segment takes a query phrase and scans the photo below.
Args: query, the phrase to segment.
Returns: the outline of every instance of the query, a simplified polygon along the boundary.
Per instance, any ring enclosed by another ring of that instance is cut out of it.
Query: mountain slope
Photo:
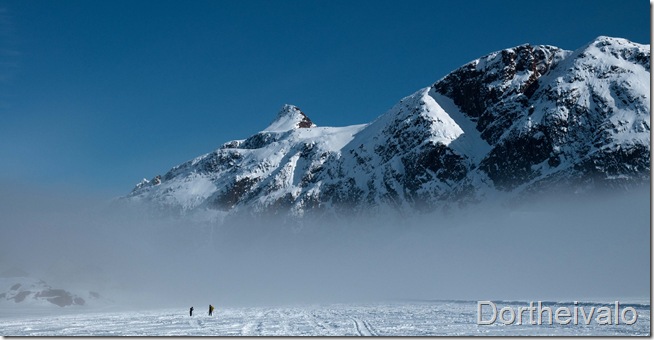
[[[406,97],[370,124],[345,127],[318,127],[297,107],[285,105],[268,128],[246,139],[227,142],[216,150],[175,167],[163,176],[141,182],[126,198],[183,214],[191,213],[205,219],[219,219],[242,212],[248,214],[277,214],[294,216],[373,212],[391,207],[400,212],[428,211],[506,196],[514,198],[558,187],[571,192],[609,188],[625,188],[649,181],[650,61],[649,47],[617,38],[600,37],[575,51],[567,51],[551,46],[524,45],[492,53],[462,66],[434,84]]]
[[[99,293],[90,291],[86,292],[85,298],[63,289],[55,289],[42,280],[31,277],[26,273],[15,269],[12,271],[6,271],[0,274],[0,306],[6,305],[10,305],[15,308],[18,306],[50,306],[55,305],[60,307],[79,306],[83,306],[89,303],[93,304],[99,302],[104,302]]]

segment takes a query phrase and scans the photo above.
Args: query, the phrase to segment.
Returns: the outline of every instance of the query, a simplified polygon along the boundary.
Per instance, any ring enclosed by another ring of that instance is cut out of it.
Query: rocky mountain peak
[[[615,63],[616,59],[611,62],[601,62],[610,66],[624,68],[625,66],[628,68],[632,65],[640,65],[648,71],[650,71],[650,51],[648,45],[641,45],[622,38],[609,37],[605,36],[599,36],[593,41],[578,50],[580,58],[588,59],[590,63],[606,58],[614,58],[625,63]]]
[[[316,127],[316,125],[310,120],[308,116],[304,113],[296,106],[288,104],[285,104],[278,113],[276,119],[263,131],[285,131],[300,128],[307,128]]]

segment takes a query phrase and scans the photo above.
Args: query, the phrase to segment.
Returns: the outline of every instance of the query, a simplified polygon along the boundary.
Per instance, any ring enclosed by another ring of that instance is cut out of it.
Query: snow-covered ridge
[[[73,292],[59,288],[54,288],[44,281],[36,278],[30,277],[25,272],[15,275],[5,273],[0,276],[0,306],[10,306],[14,308],[39,306],[50,307],[70,307],[92,305],[102,301],[103,297],[98,292],[88,291],[82,293],[78,292]]]
[[[297,106],[285,105],[267,128],[250,137],[225,143],[218,149],[175,167],[164,175],[142,181],[126,198],[183,214],[194,213],[217,220],[243,212],[250,214],[272,213],[297,217],[340,214],[344,212],[373,212],[388,207],[403,211],[430,210],[471,203],[497,196],[517,197],[554,188],[575,192],[603,188],[627,188],[649,180],[650,64],[649,47],[618,38],[600,37],[573,52],[546,45],[532,46],[527,44],[495,52],[466,64],[435,83],[406,97],[371,123],[346,127],[317,127]]]

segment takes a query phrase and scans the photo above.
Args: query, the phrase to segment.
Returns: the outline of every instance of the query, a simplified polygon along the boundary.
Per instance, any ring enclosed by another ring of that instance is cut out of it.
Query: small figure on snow
[[[190,315],[191,317],[194,309],[193,307],[192,307],[190,307],[190,312],[189,310]]]
[[[210,304],[209,307],[209,316],[212,316],[214,308],[215,307]]]

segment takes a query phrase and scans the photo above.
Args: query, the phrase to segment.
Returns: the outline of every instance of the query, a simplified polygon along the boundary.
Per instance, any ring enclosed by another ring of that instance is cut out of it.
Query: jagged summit
[[[628,68],[633,68],[633,64],[643,66],[648,72],[650,69],[650,54],[649,45],[643,45],[621,38],[600,36],[579,50],[583,54],[588,56],[593,60],[597,60],[606,57],[614,59],[613,64],[617,59],[625,62],[617,64],[615,67]],[[599,66],[610,65],[613,63],[607,62],[601,62]]]
[[[296,106],[288,104],[285,104],[280,110],[277,115],[276,119],[265,129],[262,131],[285,131],[300,128],[307,128],[316,127],[316,125],[310,120],[308,116],[304,113]]]

